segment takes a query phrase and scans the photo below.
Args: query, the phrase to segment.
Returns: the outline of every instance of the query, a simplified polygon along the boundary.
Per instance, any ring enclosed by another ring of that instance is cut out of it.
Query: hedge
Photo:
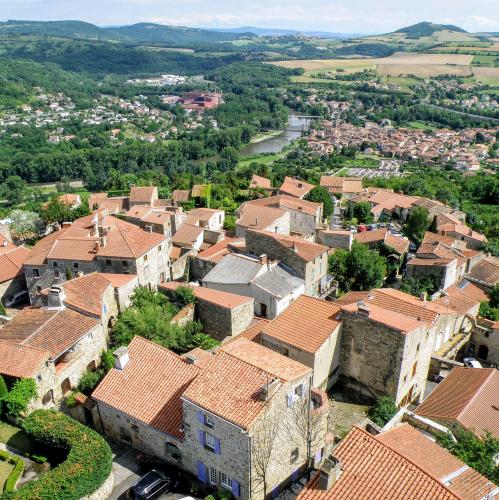
[[[67,456],[65,461],[50,471],[42,475],[38,480],[27,483],[16,491],[4,494],[3,498],[11,500],[75,500],[93,493],[103,484],[112,472],[112,453],[108,444],[98,433],[63,414],[52,410],[35,410],[23,421],[23,429],[34,441],[48,448],[67,451]]]
[[[23,460],[19,457],[10,454],[0,449],[0,460],[5,461],[14,465],[14,468],[8,477],[5,483],[4,488],[4,494],[8,492],[14,491],[15,486],[18,480],[21,476],[24,470],[25,465]]]

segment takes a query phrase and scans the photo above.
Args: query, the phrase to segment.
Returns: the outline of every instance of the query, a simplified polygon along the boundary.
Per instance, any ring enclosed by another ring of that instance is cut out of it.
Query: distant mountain
[[[108,28],[105,30],[120,37],[126,38],[143,43],[159,43],[170,44],[179,46],[185,44],[215,43],[217,42],[232,41],[240,38],[242,34],[229,32],[228,33],[211,30],[197,28],[170,26],[162,25],[151,23],[140,23],[132,25]],[[251,36],[250,32],[245,34]]]
[[[467,33],[465,30],[459,27],[452,25],[435,24],[430,22],[422,22],[400,29],[393,33],[404,33],[412,38],[416,38],[428,36],[432,36],[435,32],[444,31],[449,31],[463,33]]]
[[[247,26],[249,27],[223,28],[206,28],[215,31],[225,33],[238,33],[236,34],[251,33],[260,36],[270,36],[303,35],[312,36],[320,38],[332,38],[343,39],[352,38],[360,36],[359,34],[350,34],[321,31],[303,31],[290,29],[268,28],[262,28]]]
[[[102,28],[86,22],[69,20],[67,21],[40,21],[18,20],[10,20],[6,22],[0,22],[0,34],[40,35],[62,36],[63,37],[77,38],[100,39],[100,40],[109,39],[112,35]]]

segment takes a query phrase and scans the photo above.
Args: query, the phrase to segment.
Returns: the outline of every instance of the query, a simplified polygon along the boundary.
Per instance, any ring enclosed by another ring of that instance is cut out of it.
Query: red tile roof
[[[196,286],[190,286],[197,299],[214,304],[221,307],[230,309],[238,307],[245,304],[251,303],[255,300],[253,298],[208,288]],[[185,284],[177,282],[168,282],[158,285],[163,289],[173,291],[182,286],[186,286]]]
[[[179,439],[183,437],[181,427],[183,422],[181,397],[186,389],[200,373],[201,369],[194,364],[189,364],[182,358],[171,351],[136,335],[128,347],[130,360],[123,370],[113,368],[104,378],[92,395],[94,399],[120,411],[142,422]]]
[[[420,415],[425,417],[455,421],[480,436],[489,431],[495,438],[499,438],[499,371],[493,368],[487,369],[455,367],[449,374],[418,407],[415,412]]]
[[[0,374],[18,378],[30,378],[37,374],[42,366],[50,357],[50,353],[45,350],[26,345],[22,345],[12,342],[0,339],[0,359],[2,360],[0,364]]]
[[[64,282],[62,286],[66,294],[64,301],[69,306],[81,311],[89,313],[98,317],[102,317],[103,309],[104,295],[106,291],[110,286],[110,281],[102,274],[95,272]]]
[[[312,190],[315,186],[304,181],[286,176],[283,183],[279,189],[279,192],[300,198],[302,198]]]
[[[221,350],[237,358],[247,362],[279,378],[284,381],[292,381],[305,375],[312,372],[312,369],[302,364],[250,340],[239,336],[236,339],[223,345]]]
[[[185,223],[177,230],[172,239],[172,242],[180,246],[192,246],[204,231],[202,227]]]
[[[488,492],[495,488],[489,480],[473,469],[467,466],[459,459],[411,426],[406,423],[378,435],[376,439],[391,448],[426,472],[437,478],[441,483],[446,485],[453,493],[463,499],[479,499],[486,498]],[[452,480],[446,479],[452,474]]]
[[[320,180],[320,186],[327,188],[330,193],[336,193],[340,194],[347,193],[361,193],[363,189],[362,184],[362,178],[358,177],[339,177],[333,176],[323,175]]]
[[[250,189],[259,187],[262,188],[267,189],[271,188],[271,180],[264,177],[253,174],[250,184]]]
[[[336,331],[340,324],[339,317],[340,308],[336,303],[322,300],[308,296],[302,295],[281,314],[262,329],[263,334],[276,339],[289,345],[314,354],[335,331]]]
[[[190,385],[183,394],[183,398],[236,425],[243,429],[248,429],[268,403],[260,397],[260,390],[274,378],[271,374],[251,364],[223,351],[219,351],[196,379]]]
[[[303,259],[304,261],[309,262],[329,251],[328,247],[297,237],[284,235],[267,231],[250,230],[257,233],[273,239],[285,248],[292,249],[296,252],[297,256]]]
[[[216,263],[220,262],[224,256],[231,252],[230,245],[243,249],[245,244],[244,238],[226,238],[197,254],[197,258],[210,261]]]
[[[11,280],[22,273],[22,265],[30,257],[30,250],[29,250],[23,246],[17,247],[13,245],[4,247],[0,247],[0,284]]]
[[[305,213],[314,216],[316,216],[321,207],[322,204],[300,199],[289,195],[275,195],[277,196],[272,196],[249,201],[244,204],[239,210],[240,212],[244,210],[244,207],[250,205],[271,207],[286,210],[292,210]]]
[[[149,186],[141,187],[133,186],[130,190],[130,202],[137,203],[152,203],[154,199],[158,197],[158,191],[157,187],[153,186]]]
[[[285,215],[287,211],[279,208],[275,208],[267,206],[262,206],[246,203],[239,211],[239,217],[236,223],[238,225],[250,229],[266,229]]]
[[[423,470],[415,464],[365,431],[355,426],[353,429],[334,451],[334,456],[341,460],[341,475],[334,485],[328,490],[321,490],[318,486],[319,473],[317,473],[298,496],[298,500],[358,500],[362,499],[377,500],[455,500],[459,498],[434,477]]]

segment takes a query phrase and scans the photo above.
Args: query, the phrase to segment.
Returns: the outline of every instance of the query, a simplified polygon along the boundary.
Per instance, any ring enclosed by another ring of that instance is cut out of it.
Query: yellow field
[[[499,86],[499,68],[493,67],[473,67],[473,72],[477,80],[481,81],[483,83],[490,85]]]
[[[340,68],[346,73],[353,73],[368,69],[377,69],[379,73],[385,76],[398,76],[411,74],[422,77],[427,77],[448,74],[463,76],[471,75],[470,67],[473,56],[465,54],[432,54],[408,53],[398,52],[387,58],[369,59],[345,59],[311,60],[278,61],[271,63],[288,68],[305,68],[305,76],[310,76],[319,72],[334,71]]]

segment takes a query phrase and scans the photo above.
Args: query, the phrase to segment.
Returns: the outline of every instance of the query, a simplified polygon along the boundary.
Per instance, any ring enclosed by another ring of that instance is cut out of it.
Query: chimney
[[[63,222],[62,225],[63,228],[67,228],[72,226],[72,222]]]
[[[101,236],[99,242],[99,246],[102,248],[106,247],[107,241],[107,237],[105,236]]]
[[[370,310],[366,303],[363,301],[358,301],[357,304],[357,314],[367,317],[371,316],[370,315]]]
[[[259,219],[258,215],[255,219],[255,226],[258,226],[259,224]]]
[[[420,299],[424,302],[428,301],[427,300],[427,294],[426,292],[422,292],[420,295]]]
[[[66,295],[63,288],[57,285],[53,285],[50,289],[48,296],[48,309],[61,310],[65,308],[64,302]]]
[[[261,265],[263,265],[267,264],[268,260],[268,258],[266,254],[263,254],[259,256],[259,261]]]
[[[7,239],[6,241],[5,239],[2,243],[3,248],[4,247],[7,247],[8,245]]]
[[[293,241],[293,245],[292,248],[295,253],[298,253],[298,248],[295,241],[294,243]]]
[[[268,401],[277,390],[280,387],[281,383],[279,379],[278,378],[274,378],[269,382],[265,384],[260,388],[259,395],[261,401]]]
[[[126,366],[130,360],[129,355],[128,348],[124,346],[122,346],[115,350],[113,353],[115,364],[115,368],[119,370],[123,370]]]
[[[331,489],[340,477],[342,472],[341,469],[342,465],[340,460],[332,455],[324,460],[324,462],[319,471],[319,479],[317,484],[318,490],[328,491]]]
[[[184,357],[187,364],[197,364],[197,360],[198,361],[196,356],[192,354],[186,354]]]
[[[94,250],[93,248],[94,253],[98,253],[99,250],[101,245],[100,246],[100,241],[95,241],[94,246]]]
[[[149,233],[152,233],[153,232],[153,228],[152,225],[145,225],[144,228],[145,231]]]

